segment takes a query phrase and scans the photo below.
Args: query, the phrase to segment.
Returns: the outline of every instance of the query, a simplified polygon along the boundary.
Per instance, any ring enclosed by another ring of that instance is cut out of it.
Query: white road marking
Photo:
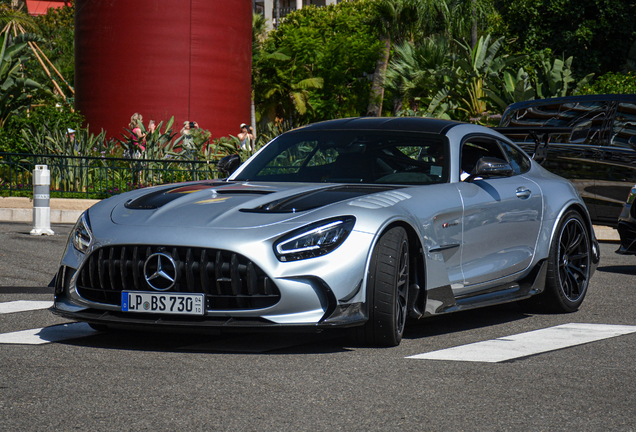
[[[407,358],[418,359],[461,361],[484,362],[494,363],[551,351],[632,333],[636,333],[636,326],[574,323],[570,323],[548,328],[495,339],[407,357]]]
[[[0,343],[5,344],[21,344],[32,345],[43,344],[53,342],[57,342],[68,339],[79,338],[99,333],[93,329],[86,323],[70,323],[65,324],[8,333],[0,334]]]
[[[4,302],[0,303],[0,314],[4,314],[11,313],[29,311],[49,308],[53,305],[53,301],[32,301],[20,300],[18,301]]]

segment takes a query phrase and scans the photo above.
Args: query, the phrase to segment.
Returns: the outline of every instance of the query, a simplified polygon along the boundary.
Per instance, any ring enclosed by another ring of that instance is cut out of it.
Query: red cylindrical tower
[[[184,121],[196,121],[201,128],[211,130],[213,138],[238,133],[240,123],[250,123],[252,0],[75,0],[75,106],[85,117],[92,131],[106,130],[109,137],[120,137],[135,111],[143,115],[145,126],[151,118],[157,122],[175,117],[175,131],[179,132]]]

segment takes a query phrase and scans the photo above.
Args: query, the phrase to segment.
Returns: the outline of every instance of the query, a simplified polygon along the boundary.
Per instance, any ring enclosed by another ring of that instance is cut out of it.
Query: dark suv
[[[618,252],[636,254],[636,206],[631,206],[636,188],[636,95],[589,95],[537,100],[517,103],[508,106],[497,129],[518,143],[547,169],[572,181],[585,201],[594,223],[617,227],[621,238],[621,246]]]

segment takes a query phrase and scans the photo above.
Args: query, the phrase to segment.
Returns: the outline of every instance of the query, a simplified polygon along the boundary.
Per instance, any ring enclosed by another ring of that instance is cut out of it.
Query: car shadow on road
[[[270,332],[203,334],[130,331],[125,330],[95,331],[87,336],[56,342],[74,346],[127,351],[169,352],[253,355],[272,354],[314,354],[347,352],[360,348],[378,348],[367,345],[353,344],[347,335],[347,331],[343,329],[320,332],[286,332],[276,331]],[[517,303],[500,305],[409,321],[405,330],[404,339],[417,339],[477,329],[521,320],[531,317]]]
[[[231,333],[215,335],[208,335],[181,333],[166,333],[114,330],[116,331],[95,332],[92,336],[57,342],[69,345],[102,349],[131,351],[166,352],[236,354],[312,354],[346,352],[351,350],[343,345],[341,338],[342,334],[338,332],[308,333],[288,333],[276,332],[266,333],[262,332],[254,333]]]
[[[410,321],[405,329],[404,338],[411,339],[415,339],[477,329],[522,320],[531,317],[518,303],[509,303],[507,304],[499,305],[458,312]]]
[[[596,271],[618,274],[632,275],[636,274],[636,266],[632,265],[626,265],[624,266],[606,266],[598,267]]]

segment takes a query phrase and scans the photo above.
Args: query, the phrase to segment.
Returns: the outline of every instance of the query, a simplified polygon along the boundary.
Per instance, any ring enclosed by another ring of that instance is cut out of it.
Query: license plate
[[[180,294],[166,293],[132,292],[124,291],[122,293],[121,310],[125,312],[153,313],[164,314],[191,315],[204,315],[204,294],[192,294],[178,293]]]

